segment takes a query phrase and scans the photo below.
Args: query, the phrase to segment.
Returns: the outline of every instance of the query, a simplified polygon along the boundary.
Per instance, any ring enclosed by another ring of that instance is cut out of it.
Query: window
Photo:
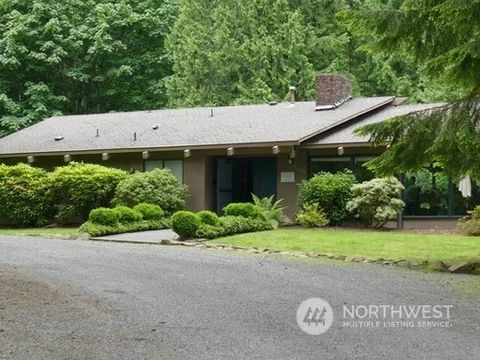
[[[163,169],[165,168],[170,169],[177,179],[183,184],[183,160],[146,160],[144,167],[145,171],[151,171],[155,169]]]
[[[369,160],[373,159],[373,157],[361,156],[352,157],[340,156],[337,157],[316,157],[310,159],[310,177],[314,176],[317,172],[326,172],[335,173],[346,169],[350,169],[355,175],[359,182],[366,181],[375,177],[368,169],[363,166]]]

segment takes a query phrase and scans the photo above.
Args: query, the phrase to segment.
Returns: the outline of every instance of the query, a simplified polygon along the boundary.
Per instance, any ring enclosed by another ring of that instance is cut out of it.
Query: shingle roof
[[[369,137],[363,137],[354,135],[354,130],[364,125],[380,122],[391,118],[408,114],[417,111],[427,110],[436,107],[444,105],[439,103],[440,104],[423,104],[411,105],[389,106],[375,112],[359,119],[350,122],[342,126],[337,127],[333,130],[327,131],[305,142],[305,145],[310,146],[320,146],[337,145],[353,143],[366,143],[369,141]]]
[[[282,103],[272,106],[267,104],[224,107],[213,108],[213,118],[211,114],[212,108],[169,109],[165,110],[53,117],[0,140],[0,155],[25,155],[39,153],[49,153],[136,149],[194,147],[265,143],[297,143],[348,120],[391,102],[393,97],[377,97],[352,99],[335,110],[315,112],[315,102],[299,102],[293,105]],[[54,141],[57,136],[63,137],[62,141]],[[158,126],[158,130],[154,130],[153,126]]]

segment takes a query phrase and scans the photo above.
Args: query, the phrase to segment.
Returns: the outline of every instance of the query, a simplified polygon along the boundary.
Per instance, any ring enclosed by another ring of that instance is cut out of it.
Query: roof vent
[[[321,74],[316,76],[316,110],[333,110],[352,98],[352,85],[350,80],[345,75],[337,74]]]
[[[152,127],[153,130],[158,130],[159,128],[159,126],[157,125],[155,125],[153,126]]]
[[[62,136],[57,136],[53,139],[56,141],[61,141],[65,138]]]

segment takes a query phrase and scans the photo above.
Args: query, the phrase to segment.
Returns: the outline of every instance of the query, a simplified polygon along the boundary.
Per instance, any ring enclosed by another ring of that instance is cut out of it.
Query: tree
[[[84,1],[70,0],[0,0],[0,136],[32,124],[46,117],[62,113],[69,114],[133,110],[162,107],[166,102],[162,80],[172,71],[164,46],[164,38],[176,16],[176,0],[88,0]]]
[[[294,1],[282,0],[200,0],[184,0],[182,4],[178,19],[167,42],[168,49],[172,57],[174,73],[166,83],[171,106],[212,105],[239,104],[275,100],[282,100],[286,97],[289,85],[297,85],[299,99],[312,98],[314,93],[313,82],[316,70],[313,59],[320,58],[321,48],[315,29],[306,19],[304,14]],[[343,40],[335,39],[332,33],[330,40],[332,48]]]
[[[358,134],[370,135],[373,143],[378,144],[390,143],[390,147],[384,154],[369,163],[369,167],[378,173],[386,175],[402,171],[419,169],[426,165],[441,166],[451,177],[459,177],[465,174],[470,174],[476,177],[480,177],[480,113],[479,109],[480,93],[480,1],[422,0],[424,1],[404,0],[399,8],[376,7],[357,11],[349,11],[344,15],[350,27],[362,34],[374,34],[376,39],[369,47],[370,51],[387,52],[414,57],[418,63],[422,64],[421,70],[432,79],[438,79],[463,95],[449,103],[431,110],[414,113],[407,116],[392,119],[382,123],[365,126],[357,131]]]

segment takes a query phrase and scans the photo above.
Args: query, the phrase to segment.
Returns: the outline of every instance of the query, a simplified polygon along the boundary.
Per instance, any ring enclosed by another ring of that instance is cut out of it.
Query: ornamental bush
[[[172,229],[182,238],[190,238],[195,236],[201,224],[199,217],[195,213],[188,211],[179,211],[172,215],[171,220]]]
[[[125,206],[118,206],[113,209],[118,213],[119,223],[124,224],[133,223],[141,221],[143,217],[141,213],[135,210]]]
[[[356,217],[364,221],[367,226],[375,228],[381,227],[389,221],[395,219],[399,213],[403,210],[405,204],[401,199],[401,192],[404,188],[402,184],[394,177],[389,177],[385,178],[378,178],[358,184],[352,186],[352,191],[353,199],[346,204],[346,209]]]
[[[270,196],[271,197],[260,198],[253,194],[252,195],[252,199],[256,208],[258,213],[258,217],[266,222],[270,223],[275,229],[278,228],[280,221],[282,220],[284,207],[281,204],[283,200],[282,199],[275,201],[274,199],[274,195]]]
[[[54,210],[50,196],[48,174],[43,170],[24,164],[20,164],[13,166],[0,165],[0,220],[6,224],[12,226],[44,226],[53,216]]]
[[[125,205],[131,207],[143,203],[151,203],[159,206],[165,213],[168,216],[185,207],[185,202],[188,190],[186,186],[181,184],[169,169],[156,169],[152,171],[143,173],[136,173],[129,176],[121,181],[116,188],[113,204],[118,205]]]
[[[254,219],[258,217],[259,213],[258,209],[254,204],[250,203],[230,203],[230,204],[223,208],[224,214],[227,216],[240,216],[246,218]]]
[[[218,215],[211,211],[206,210],[196,213],[199,218],[201,223],[206,225],[217,226],[219,225],[219,219]]]
[[[117,209],[105,208],[98,208],[91,211],[88,218],[89,222],[97,225],[108,226],[112,227],[118,225],[120,218],[120,213]]]
[[[318,204],[304,204],[303,208],[297,215],[296,219],[299,225],[306,228],[323,227],[327,226],[330,223],[324,212],[321,208],[319,208]]]
[[[465,217],[459,220],[458,224],[461,231],[465,234],[471,236],[480,236],[480,206],[476,206],[469,214],[470,216]]]
[[[220,218],[220,226],[222,229],[222,236],[225,236],[243,233],[260,231],[273,230],[273,226],[269,223],[261,220],[262,219],[254,219],[248,218],[241,216],[225,216]]]
[[[159,220],[163,218],[164,214],[163,210],[157,205],[146,203],[142,203],[137,205],[132,209],[141,213],[144,220]]]
[[[198,238],[210,239],[214,239],[222,236],[223,234],[223,229],[219,226],[215,226],[203,223],[202,223],[197,231],[196,236]]]
[[[50,174],[48,179],[52,193],[58,211],[68,207],[70,213],[72,217],[78,217],[83,220],[87,218],[91,210],[100,207],[107,207],[110,203],[113,197],[116,188],[120,181],[124,180],[128,175],[125,171],[94,164],[77,163],[73,162],[66,166],[58,167]]]
[[[349,214],[346,209],[346,205],[352,196],[351,187],[355,184],[356,180],[354,175],[350,170],[347,170],[333,174],[326,172],[320,172],[310,179],[302,182],[299,189],[299,204],[302,209],[306,204],[317,204],[325,213],[331,224],[336,225],[340,224],[348,218]]]

